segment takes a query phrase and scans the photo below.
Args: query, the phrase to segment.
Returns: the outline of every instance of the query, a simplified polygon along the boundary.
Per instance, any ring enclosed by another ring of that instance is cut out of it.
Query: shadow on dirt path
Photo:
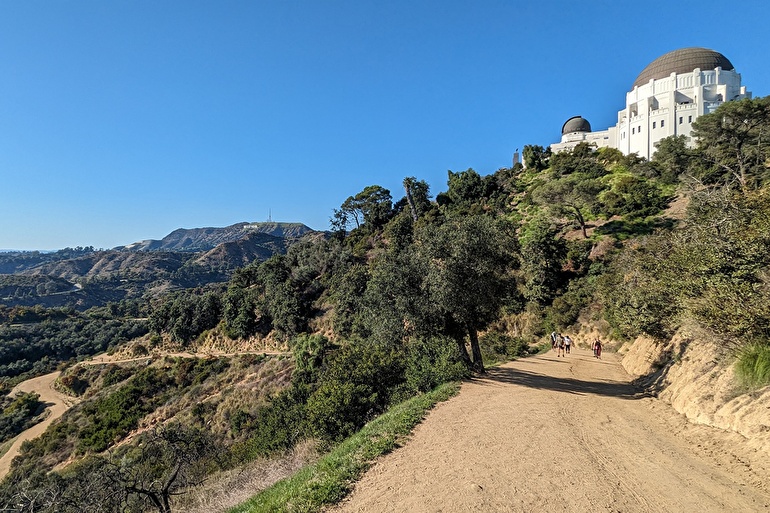
[[[472,381],[482,383],[486,380],[535,389],[583,395],[589,394],[627,399],[638,399],[643,396],[632,384],[627,382],[599,381],[592,381],[575,378],[560,377],[541,374],[517,368],[507,367],[488,368],[486,375]]]

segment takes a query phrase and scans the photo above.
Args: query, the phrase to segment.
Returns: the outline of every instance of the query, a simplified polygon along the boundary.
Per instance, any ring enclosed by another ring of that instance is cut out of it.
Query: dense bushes
[[[744,341],[770,336],[770,298],[767,275],[770,264],[767,248],[770,243],[770,206],[767,190],[740,194],[725,190],[708,189],[694,195],[685,225],[674,236],[666,235],[649,237],[631,244],[615,260],[607,273],[600,280],[600,294],[610,323],[622,336],[632,337],[644,332],[660,338],[670,336],[683,317],[691,318],[716,332]]]
[[[406,347],[406,356],[404,368],[404,382],[402,388],[402,395],[411,395],[432,390],[440,384],[461,379],[467,377],[469,373],[467,368],[462,361],[456,343],[447,337],[436,336],[431,338],[413,340]],[[487,347],[482,337],[481,348]]]
[[[35,423],[35,418],[42,410],[44,405],[39,399],[39,395],[32,393],[18,393],[13,397],[4,396],[0,398],[0,444],[14,437]]]
[[[353,433],[392,404],[416,394],[430,390],[443,383],[459,379],[467,375],[468,369],[461,360],[454,340],[442,337],[415,341],[404,348],[374,345],[361,341],[348,343],[335,350],[323,337],[301,337],[293,344],[297,363],[292,385],[272,398],[269,404],[259,408],[253,416],[242,412],[231,417],[233,431],[250,433],[249,439],[232,448],[238,459],[249,459],[288,448],[303,438],[314,437],[327,442],[336,442]]]
[[[0,325],[0,377],[14,377],[27,373],[42,374],[54,370],[58,363],[72,359],[92,355],[147,333],[146,321],[132,320],[93,318],[88,315],[70,311],[65,315],[45,318],[42,322],[8,325]]]
[[[220,296],[213,292],[197,294],[187,292],[173,295],[164,299],[158,307],[153,310],[149,318],[149,327],[157,333],[164,332],[169,333],[174,341],[184,344],[188,343],[204,331],[215,327],[219,322],[222,312],[222,306]]]
[[[483,336],[480,342],[482,347],[485,360],[491,362],[497,362],[506,361],[528,355],[529,345],[522,339],[517,337],[513,337],[500,333],[492,332]]]
[[[130,431],[136,427],[138,420],[164,402],[165,398],[164,393],[173,383],[169,375],[157,369],[149,368],[138,373],[122,387],[110,394],[85,405],[82,411],[89,423],[80,430],[78,448],[80,452],[101,452],[126,436]]]

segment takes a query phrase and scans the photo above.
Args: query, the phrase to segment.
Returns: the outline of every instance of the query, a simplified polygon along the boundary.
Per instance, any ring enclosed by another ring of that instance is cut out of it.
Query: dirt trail
[[[13,388],[9,395],[13,396],[18,392],[36,393],[40,395],[40,401],[46,404],[47,417],[43,421],[20,433],[14,440],[8,451],[0,457],[0,479],[4,478],[9,472],[12,459],[18,455],[23,442],[40,436],[52,422],[60,417],[79,400],[57,391],[52,387],[59,375],[59,371],[24,381]],[[221,357],[230,357],[243,354],[259,354],[276,355],[287,354],[279,351],[265,351],[225,352],[209,351],[201,353],[180,352],[176,353],[166,353],[161,356],[192,358]],[[149,361],[158,355],[133,358],[121,358],[113,355],[101,354],[79,363],[85,365],[120,364],[141,361]]]
[[[40,401],[46,404],[47,416],[44,420],[21,433],[14,440],[10,448],[0,459],[0,480],[8,473],[12,459],[17,455],[23,442],[40,436],[54,420],[60,417],[74,404],[76,400],[53,389],[53,384],[61,372],[55,372],[27,380],[17,385],[9,395],[13,396],[18,392],[36,393],[40,395]]]
[[[770,490],[764,481],[767,471],[758,455],[742,454],[740,438],[702,426],[693,426],[660,401],[637,394],[614,354],[605,354],[602,360],[594,359],[589,351],[577,349],[565,359],[550,353],[513,362],[489,371],[487,377],[465,384],[458,396],[434,409],[405,446],[382,458],[357,484],[349,499],[330,511],[341,512],[569,512],[659,513],[683,512],[770,512]]]

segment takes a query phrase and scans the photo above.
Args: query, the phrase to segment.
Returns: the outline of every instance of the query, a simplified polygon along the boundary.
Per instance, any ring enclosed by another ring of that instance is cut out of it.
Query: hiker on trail
[[[570,350],[572,342],[571,338],[568,336],[564,336],[564,338],[565,350],[566,354],[570,354]]]
[[[557,357],[562,356],[567,356],[564,354],[565,350],[565,339],[561,334],[557,334]]]
[[[594,340],[593,346],[594,357],[601,359],[602,344],[598,338]]]
[[[557,345],[557,335],[555,331],[553,332],[552,332],[550,336],[552,345],[552,349],[556,349]]]

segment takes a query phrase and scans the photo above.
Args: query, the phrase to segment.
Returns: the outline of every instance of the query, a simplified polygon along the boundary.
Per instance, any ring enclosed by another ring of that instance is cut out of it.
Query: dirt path
[[[40,395],[40,400],[47,405],[46,410],[48,414],[44,420],[19,434],[14,440],[8,451],[0,457],[0,479],[4,478],[9,472],[12,459],[19,454],[20,448],[23,442],[40,436],[52,422],[60,417],[71,407],[78,402],[76,398],[60,393],[52,387],[61,372],[55,372],[24,381],[13,388],[9,395],[13,396],[18,392],[36,393]],[[276,351],[255,351],[251,352],[227,353],[221,352],[189,353],[185,352],[164,354],[163,356],[190,358],[223,357],[230,357],[242,354],[263,354],[274,355],[287,354]],[[117,357],[104,354],[100,354],[88,360],[79,363],[83,365],[119,364],[147,360],[152,360],[152,356],[122,359]]]
[[[158,358],[166,357],[191,358],[207,358],[232,357],[249,354],[256,355],[267,355],[271,356],[288,355],[292,354],[288,352],[263,350],[264,351],[243,351],[233,352],[213,351],[191,352],[163,352],[165,353],[129,358],[121,357],[116,355],[100,354],[90,359],[80,362],[81,365],[93,365],[118,364],[142,361],[149,361]]]
[[[18,392],[36,393],[40,395],[40,401],[46,404],[47,416],[44,420],[21,433],[14,440],[10,448],[0,459],[0,480],[8,473],[12,459],[17,455],[23,442],[40,436],[54,420],[60,417],[77,401],[53,389],[53,384],[61,372],[55,372],[49,374],[30,379],[19,384],[11,391],[10,396],[14,395]]]
[[[564,359],[552,353],[520,360],[489,371],[488,376],[464,385],[459,395],[434,409],[406,445],[381,459],[356,486],[349,499],[331,511],[340,512],[583,512],[646,513],[655,512],[770,512],[770,491],[766,482],[767,471],[760,458],[742,453],[738,437],[701,426],[692,426],[660,401],[638,395],[614,354],[607,354],[598,361],[587,351],[578,349]]]

